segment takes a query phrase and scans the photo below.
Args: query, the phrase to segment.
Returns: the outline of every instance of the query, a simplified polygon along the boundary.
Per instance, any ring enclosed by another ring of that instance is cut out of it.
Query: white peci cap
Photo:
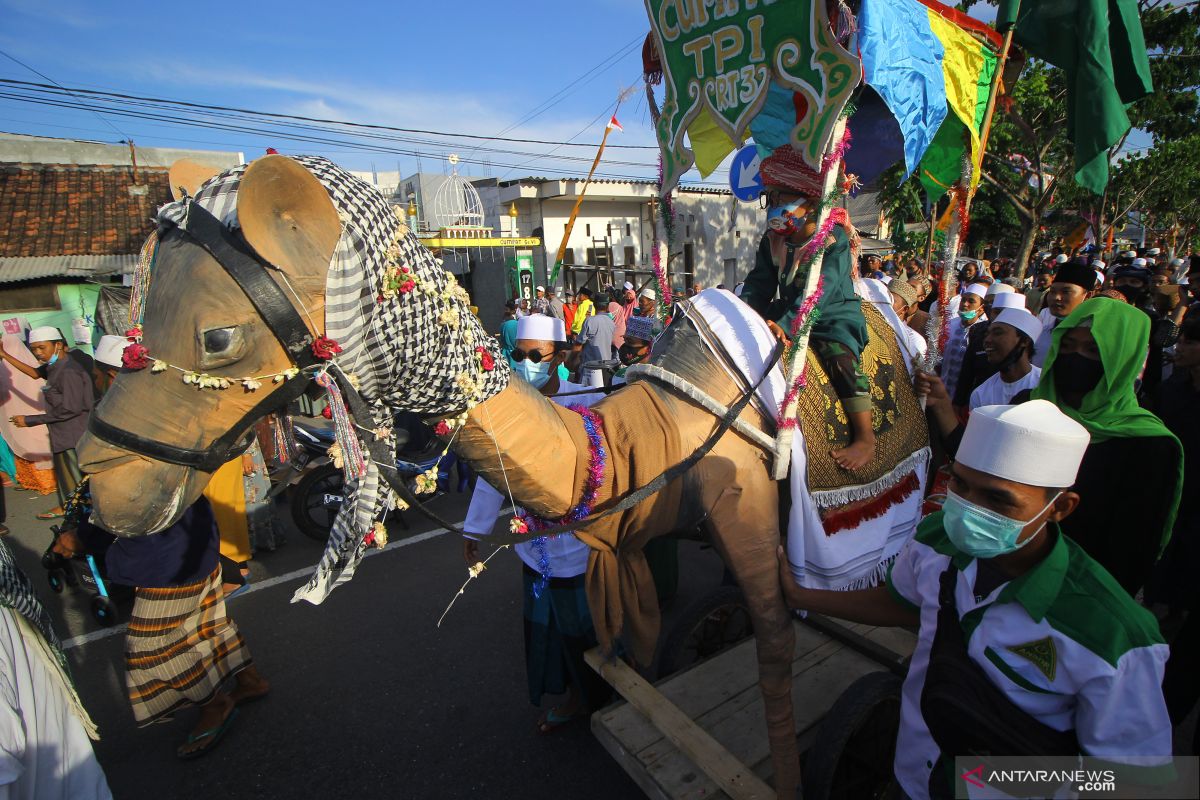
[[[1096,270],[1095,273],[1097,284],[1099,285],[1104,283],[1106,279],[1106,274],[1100,271],[1101,270]]]
[[[631,291],[635,289],[634,284],[631,282],[627,281],[623,283],[623,289]]]
[[[1026,299],[1024,295],[1016,292],[1008,292],[995,295],[992,301],[992,307],[994,311],[1001,309],[1026,309]]]
[[[545,291],[545,287],[540,285],[536,287],[536,291],[540,291],[544,292]]]
[[[1000,323],[1013,327],[1029,336],[1035,343],[1043,332],[1043,326],[1036,316],[1024,308],[1005,308],[993,319],[993,324]]]
[[[1147,250],[1147,256],[1158,256],[1161,252],[1160,248],[1154,247],[1156,248],[1151,248]]]
[[[1063,264],[1069,262],[1069,256],[1066,254],[1060,254],[1055,257],[1055,264]]]
[[[1133,259],[1132,266],[1137,267],[1147,267],[1147,259],[1139,257]]]
[[[125,348],[130,342],[125,336],[103,335],[95,347],[94,361],[112,368],[120,368],[122,364],[122,356]]]
[[[538,313],[519,318],[517,326],[517,339],[540,340],[559,342],[566,341],[564,320]]]
[[[988,286],[986,297],[993,297],[998,294],[1009,293],[1015,292],[1014,288],[1006,284],[997,281]]]
[[[30,329],[28,336],[28,341],[30,344],[40,342],[64,341],[64,337],[56,327],[52,326],[40,326]]]
[[[1029,485],[1050,488],[1066,488],[1075,483],[1081,461],[1090,441],[1087,430],[1048,401],[1037,399],[1017,405],[996,405],[979,407],[972,412],[957,452],[957,462],[967,467],[1001,478]]]
[[[1097,259],[1092,261],[1091,266],[1095,269],[1099,271],[1103,271],[1107,267],[1107,263],[1101,259]]]
[[[974,294],[982,298],[986,297],[988,289],[988,285],[980,283],[974,283],[967,286],[962,294]]]
[[[654,300],[658,297],[657,296],[654,290],[647,288],[642,290],[640,297],[645,297]]]

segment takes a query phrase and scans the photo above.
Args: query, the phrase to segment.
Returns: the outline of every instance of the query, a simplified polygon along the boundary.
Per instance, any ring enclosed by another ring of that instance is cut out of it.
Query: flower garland
[[[672,296],[666,273],[670,247],[675,242],[675,230],[673,201],[669,193],[664,196],[662,192],[664,173],[663,159],[660,152],[658,160],[657,189],[660,198],[659,209],[664,233],[666,238],[665,242],[659,242],[657,235],[657,226],[655,226],[655,234],[652,249],[652,263],[659,290],[658,314],[660,321],[665,321],[671,302]]]
[[[580,521],[591,515],[599,491],[603,483],[607,460],[607,453],[604,446],[602,418],[594,411],[584,406],[575,405],[568,408],[581,415],[589,445],[589,460],[588,473],[580,501],[558,520],[546,520],[530,514],[523,509],[519,510],[510,524],[510,530],[515,533],[535,532],[557,525]],[[539,597],[549,583],[552,573],[548,553],[546,549],[547,537],[537,537],[531,541],[538,556],[539,579],[533,585],[534,596]]]

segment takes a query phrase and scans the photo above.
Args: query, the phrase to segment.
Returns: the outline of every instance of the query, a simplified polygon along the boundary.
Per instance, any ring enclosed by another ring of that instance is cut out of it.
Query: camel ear
[[[197,162],[191,159],[184,158],[178,160],[170,167],[168,175],[172,195],[175,200],[180,200],[185,195],[194,196],[202,185],[208,180],[221,172],[219,168]]]
[[[262,258],[290,275],[300,278],[319,278],[323,284],[330,261],[341,232],[340,219],[326,189],[307,169],[293,159],[280,155],[269,155],[255,161],[246,169],[238,189],[237,202],[238,221],[246,240]]]

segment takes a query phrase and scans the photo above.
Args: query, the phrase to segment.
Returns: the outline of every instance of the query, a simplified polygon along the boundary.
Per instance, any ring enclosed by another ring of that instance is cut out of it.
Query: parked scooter
[[[298,455],[294,467],[299,470],[299,475],[290,481],[291,511],[296,526],[305,536],[325,542],[344,499],[342,470],[334,466],[327,452],[335,440],[332,427],[295,422],[294,426]],[[440,458],[443,445],[415,414],[398,414],[393,425],[398,444],[396,465],[405,479],[410,479],[438,464],[438,494],[448,491],[452,486],[461,492],[466,490],[469,480],[467,469],[451,452]],[[404,529],[408,527],[401,512],[395,511],[396,518]],[[458,464],[458,476],[452,482],[451,473]]]

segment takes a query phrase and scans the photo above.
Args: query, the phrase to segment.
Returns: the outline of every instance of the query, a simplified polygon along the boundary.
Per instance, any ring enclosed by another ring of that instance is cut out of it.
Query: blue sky
[[[649,26],[639,0],[532,0],[503,4],[463,0],[455,3],[269,1],[215,4],[152,3],[141,0],[0,0],[0,49],[63,85],[287,114],[442,131],[555,141],[596,142],[622,87],[638,88],[617,114],[626,131],[609,143],[644,147],[655,144],[641,82],[641,40]],[[445,154],[458,152],[464,174],[510,178],[527,175],[585,174],[594,152],[589,148],[454,140],[428,136],[405,142],[302,143],[266,133],[230,132],[46,106],[0,97],[0,131],[113,142],[131,137],[138,145],[240,150],[252,159],[272,146],[285,153],[320,153],[352,169],[416,172],[418,151],[424,171],[443,171]],[[656,153],[648,149],[609,149],[600,170],[606,176],[654,177]],[[43,81],[27,69],[0,56],[0,78]],[[722,167],[707,180],[724,185],[727,171]],[[545,156],[572,156],[574,161],[550,160]],[[700,180],[694,169],[685,179]]]
[[[0,0],[0,48],[63,85],[342,120],[491,135],[508,128],[565,87],[572,87],[541,114],[505,133],[509,137],[597,142],[621,87],[641,84],[641,40],[648,27],[642,5],[634,0],[590,0],[585,4],[530,0],[519,3],[308,2],[253,2],[213,4]],[[0,131],[115,141],[130,136],[140,145],[242,150],[251,158],[273,145],[283,152],[320,152],[352,168],[414,171],[414,156],[367,152],[352,145],[303,144],[263,135],[223,132],[110,116],[120,134],[91,112],[46,107],[0,98]],[[440,171],[439,158],[449,152],[524,168],[491,167],[492,176],[536,173],[535,157],[471,151],[471,144],[391,144],[392,148],[425,152],[424,169]],[[643,93],[639,90],[618,114],[628,133],[610,140],[617,144],[654,144]],[[639,164],[607,167],[613,173],[653,175],[653,150],[613,151],[610,158]],[[42,81],[20,65],[0,57],[0,78]],[[565,147],[555,152],[591,160],[592,150]],[[552,148],[492,144],[497,148],[544,153]],[[482,176],[484,165],[463,164],[462,171]],[[608,59],[607,64],[581,81],[575,80]]]

